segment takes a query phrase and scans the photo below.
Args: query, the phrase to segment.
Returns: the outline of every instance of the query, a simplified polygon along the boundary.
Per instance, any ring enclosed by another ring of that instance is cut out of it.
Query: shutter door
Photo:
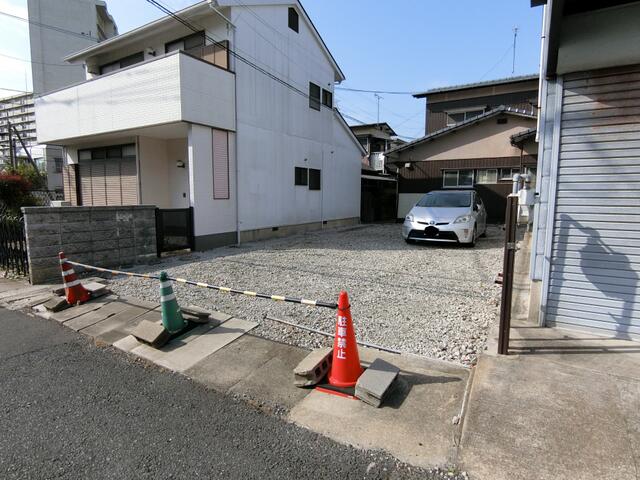
[[[621,69],[578,73],[564,76],[561,136],[556,209],[554,222],[553,247],[546,315],[546,322],[551,325],[588,330],[621,336],[640,336],[640,195],[640,65]]]
[[[136,161],[135,157],[131,158],[124,157],[121,162],[121,177],[122,205],[134,205],[138,204],[138,187]]]
[[[120,147],[110,147],[106,149],[97,149],[93,151],[83,151],[83,158],[79,158],[79,166],[78,173],[80,181],[82,205],[89,206],[103,206],[134,205],[138,204],[138,189],[135,146],[131,145]]]

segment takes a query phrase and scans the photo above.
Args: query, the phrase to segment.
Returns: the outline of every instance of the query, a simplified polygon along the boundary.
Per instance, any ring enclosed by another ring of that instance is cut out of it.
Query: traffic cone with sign
[[[74,305],[88,301],[91,297],[90,292],[84,288],[79,280],[78,280],[72,265],[68,263],[64,252],[59,252],[59,259],[63,281],[65,292],[66,300],[69,305]]]
[[[350,311],[350,306],[348,296],[345,291],[341,291],[339,297],[335,336],[334,340],[332,366],[329,375],[329,383],[331,386],[344,388],[354,387],[363,370],[360,364],[358,349]]]
[[[186,325],[172,288],[172,282],[168,280],[168,276],[166,272],[160,272],[160,279],[161,285],[160,287],[161,303],[162,323],[165,329],[170,333],[175,333],[183,329]]]

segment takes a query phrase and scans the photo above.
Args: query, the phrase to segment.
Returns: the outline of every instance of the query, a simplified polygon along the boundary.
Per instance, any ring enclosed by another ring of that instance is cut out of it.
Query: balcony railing
[[[199,47],[195,47],[184,51],[189,54],[199,58],[217,66],[229,70],[229,60],[228,41],[223,41],[216,44],[207,45]]]

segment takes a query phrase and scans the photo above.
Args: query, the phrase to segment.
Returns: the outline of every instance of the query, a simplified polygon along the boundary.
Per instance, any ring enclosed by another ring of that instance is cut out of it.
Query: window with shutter
[[[213,199],[230,199],[229,184],[229,165],[228,142],[228,132],[214,129],[212,137],[213,145]]]

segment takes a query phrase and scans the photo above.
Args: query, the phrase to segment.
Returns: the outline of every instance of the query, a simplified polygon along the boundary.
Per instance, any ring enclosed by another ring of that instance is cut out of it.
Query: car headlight
[[[414,215],[411,213],[409,213],[405,218],[405,220],[409,222],[413,222],[414,220]]]
[[[471,215],[466,214],[468,215],[464,215],[457,217],[453,223],[457,224],[460,223],[469,223],[472,217],[471,216]]]

